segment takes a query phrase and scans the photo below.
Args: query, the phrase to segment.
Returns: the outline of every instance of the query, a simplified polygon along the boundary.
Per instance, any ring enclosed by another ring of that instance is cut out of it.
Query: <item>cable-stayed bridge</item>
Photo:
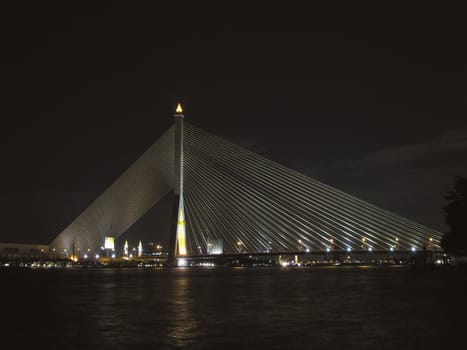
[[[168,218],[173,223],[169,255],[173,256],[200,255],[223,253],[255,253],[340,250],[345,251],[376,251],[419,250],[427,246],[438,249],[442,233],[366,202],[254,153],[185,122],[180,108],[175,115],[175,124],[160,137],[155,143],[51,243],[51,248],[61,251],[70,250],[72,245],[82,251],[98,251],[107,236],[120,236],[172,190],[176,198],[172,217]]]
[[[206,247],[209,239],[222,238],[226,251],[295,251],[301,246],[312,250],[341,249],[365,249],[386,250],[391,247],[409,250],[413,247],[420,248],[431,240],[439,244],[439,233],[424,226],[363,201],[210,134],[186,123],[185,170],[185,209],[187,220],[187,236],[192,247]]]

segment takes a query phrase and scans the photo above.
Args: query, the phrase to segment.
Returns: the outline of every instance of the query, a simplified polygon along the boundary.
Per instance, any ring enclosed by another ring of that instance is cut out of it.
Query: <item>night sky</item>
[[[446,231],[442,208],[445,204],[444,196],[452,187],[455,175],[467,175],[466,61],[467,37],[465,19],[466,8],[439,7],[388,7],[348,4],[344,7],[285,8],[273,7],[244,8],[167,6],[158,7],[154,1],[145,6],[129,1],[89,7],[77,1],[58,6],[39,2],[2,8],[1,32],[2,102],[0,207],[2,223],[0,241],[48,243],[68,225],[172,124],[175,104],[180,99],[184,105],[186,121],[335,187],[438,230]]]

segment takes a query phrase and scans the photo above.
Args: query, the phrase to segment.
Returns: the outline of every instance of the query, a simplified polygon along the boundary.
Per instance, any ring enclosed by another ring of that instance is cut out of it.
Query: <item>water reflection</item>
[[[120,312],[121,309],[119,303],[121,291],[117,284],[118,280],[114,270],[108,270],[106,278],[112,278],[112,280],[107,280],[105,279],[100,283],[96,285],[91,297],[95,298],[93,304],[95,308],[95,311],[89,313],[86,321],[90,323],[94,323],[96,334],[106,346],[112,347],[119,346],[121,330],[126,326],[122,322],[122,318]]]
[[[175,278],[170,282],[171,286],[169,291],[172,299],[171,305],[172,311],[172,316],[168,320],[167,335],[169,344],[180,346],[188,346],[197,338],[198,334],[199,323],[192,311],[193,307],[196,302],[193,297],[192,292],[192,288],[189,276],[185,275],[190,272],[183,269],[180,269],[176,274]]]
[[[47,270],[10,273],[0,273],[0,298],[9,301],[3,304],[0,326],[4,343],[21,340],[22,348],[46,346],[50,348],[71,349],[172,349],[176,348],[199,349],[240,348],[271,349],[335,348],[356,349],[370,348],[387,349],[439,349],[453,345],[463,339],[463,323],[455,321],[466,313],[467,274],[456,275],[448,273],[413,274],[401,269],[340,269],[225,269],[218,268],[210,270],[190,269],[53,271]]]

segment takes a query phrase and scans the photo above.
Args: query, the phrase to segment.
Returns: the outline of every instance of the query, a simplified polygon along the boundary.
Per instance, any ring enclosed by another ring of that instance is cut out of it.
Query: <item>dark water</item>
[[[313,268],[263,268],[161,269],[153,270],[124,269],[58,270],[0,270],[0,294],[2,302],[0,330],[2,349],[30,349],[47,347],[51,349],[234,349],[441,349],[464,342],[467,319],[467,273],[459,271],[421,271],[411,272],[398,267],[375,268],[349,267]],[[3,344],[11,341],[13,345],[4,348]]]

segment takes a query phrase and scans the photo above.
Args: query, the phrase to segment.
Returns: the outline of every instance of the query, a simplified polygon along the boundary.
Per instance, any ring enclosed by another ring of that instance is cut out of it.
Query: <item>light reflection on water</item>
[[[186,346],[191,344],[196,337],[196,333],[198,328],[198,322],[192,311],[193,306],[196,301],[192,296],[191,292],[190,279],[186,276],[177,276],[170,282],[173,283],[173,299],[171,303],[174,316],[169,321],[167,325],[167,331],[168,343],[178,346]]]
[[[337,268],[292,269],[270,268],[163,269],[151,270],[128,269],[60,270],[0,270],[0,296],[4,302],[0,326],[4,337],[21,340],[21,348],[44,345],[65,349],[91,349],[100,348],[123,349],[135,348],[162,349],[184,348],[189,349],[243,348],[268,349],[289,349],[342,347],[353,349],[375,348],[382,349],[443,348],[458,341],[463,333],[456,317],[466,313],[467,274],[446,271],[412,272],[398,268]]]

